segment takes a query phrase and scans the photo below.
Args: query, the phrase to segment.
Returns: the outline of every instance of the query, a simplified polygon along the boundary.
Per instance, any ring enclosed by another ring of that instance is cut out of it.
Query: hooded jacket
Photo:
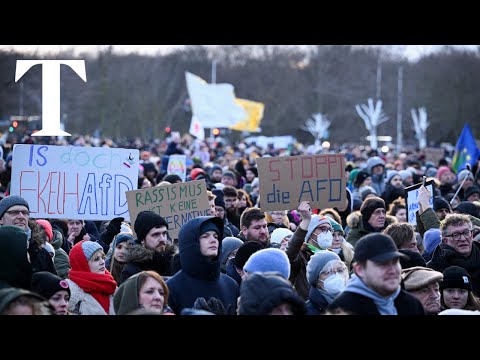
[[[221,218],[209,216],[200,216],[184,224],[181,228],[178,236],[179,246],[179,256],[182,269],[167,281],[167,285],[170,291],[169,296],[168,303],[175,314],[180,314],[182,309],[187,308],[192,308],[197,298],[203,297],[207,300],[212,297],[214,297],[221,301],[229,314],[235,309],[239,290],[238,284],[226,274],[221,273],[219,255],[212,260],[207,258],[201,254],[199,239],[201,235],[200,230],[203,223],[208,221],[213,223],[219,230],[219,243],[218,254],[221,254],[222,247],[223,223]]]

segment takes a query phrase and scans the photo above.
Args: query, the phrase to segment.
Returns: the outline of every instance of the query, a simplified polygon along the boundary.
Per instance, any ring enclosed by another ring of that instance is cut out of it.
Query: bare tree
[[[427,136],[426,131],[430,124],[427,120],[427,113],[425,107],[418,108],[418,115],[415,109],[411,109],[411,114],[417,139],[418,139],[420,148],[425,148],[427,145]]]
[[[329,127],[331,122],[327,120],[326,116],[319,113],[315,113],[309,118],[301,128],[306,131],[310,133],[314,137],[315,141],[316,151],[320,148],[321,144],[320,142],[325,136],[325,134]]]
[[[368,102],[368,106],[363,104],[359,105],[355,105],[356,110],[360,117],[364,120],[366,128],[370,133],[370,145],[372,149],[378,149],[377,134],[377,126],[382,123],[388,120],[388,116],[385,115],[382,110],[382,101],[378,100],[374,105],[373,99],[369,97]]]

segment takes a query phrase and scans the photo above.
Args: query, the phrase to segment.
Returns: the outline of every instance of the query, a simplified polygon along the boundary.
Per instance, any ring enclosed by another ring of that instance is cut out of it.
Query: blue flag
[[[467,163],[473,166],[477,160],[478,154],[478,149],[473,135],[468,124],[465,124],[460,136],[457,141],[456,147],[452,162],[452,170],[457,173],[465,168]]]

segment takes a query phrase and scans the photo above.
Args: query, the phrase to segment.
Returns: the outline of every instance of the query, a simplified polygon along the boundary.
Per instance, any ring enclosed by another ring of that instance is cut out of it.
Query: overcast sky
[[[20,52],[33,53],[37,52],[42,55],[53,54],[73,48],[75,54],[77,55],[86,51],[92,53],[94,53],[111,45],[0,45],[0,50],[4,49],[8,50],[12,49]],[[422,56],[440,49],[446,45],[387,45],[386,48],[394,53],[405,56],[412,61],[416,61]],[[153,55],[158,53],[163,54],[175,48],[183,47],[185,45],[113,45],[114,51],[122,53],[136,52],[140,54]],[[457,47],[475,50],[478,45],[452,45]]]

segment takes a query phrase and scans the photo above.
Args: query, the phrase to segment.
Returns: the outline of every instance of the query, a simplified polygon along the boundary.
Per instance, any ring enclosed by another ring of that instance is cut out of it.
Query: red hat
[[[201,173],[205,174],[205,170],[201,168],[195,168],[191,170],[190,175],[191,179],[194,180],[195,180],[197,176]]]
[[[36,221],[45,231],[48,237],[49,241],[52,241],[53,237],[53,232],[52,227],[49,221],[42,219],[36,220]]]

